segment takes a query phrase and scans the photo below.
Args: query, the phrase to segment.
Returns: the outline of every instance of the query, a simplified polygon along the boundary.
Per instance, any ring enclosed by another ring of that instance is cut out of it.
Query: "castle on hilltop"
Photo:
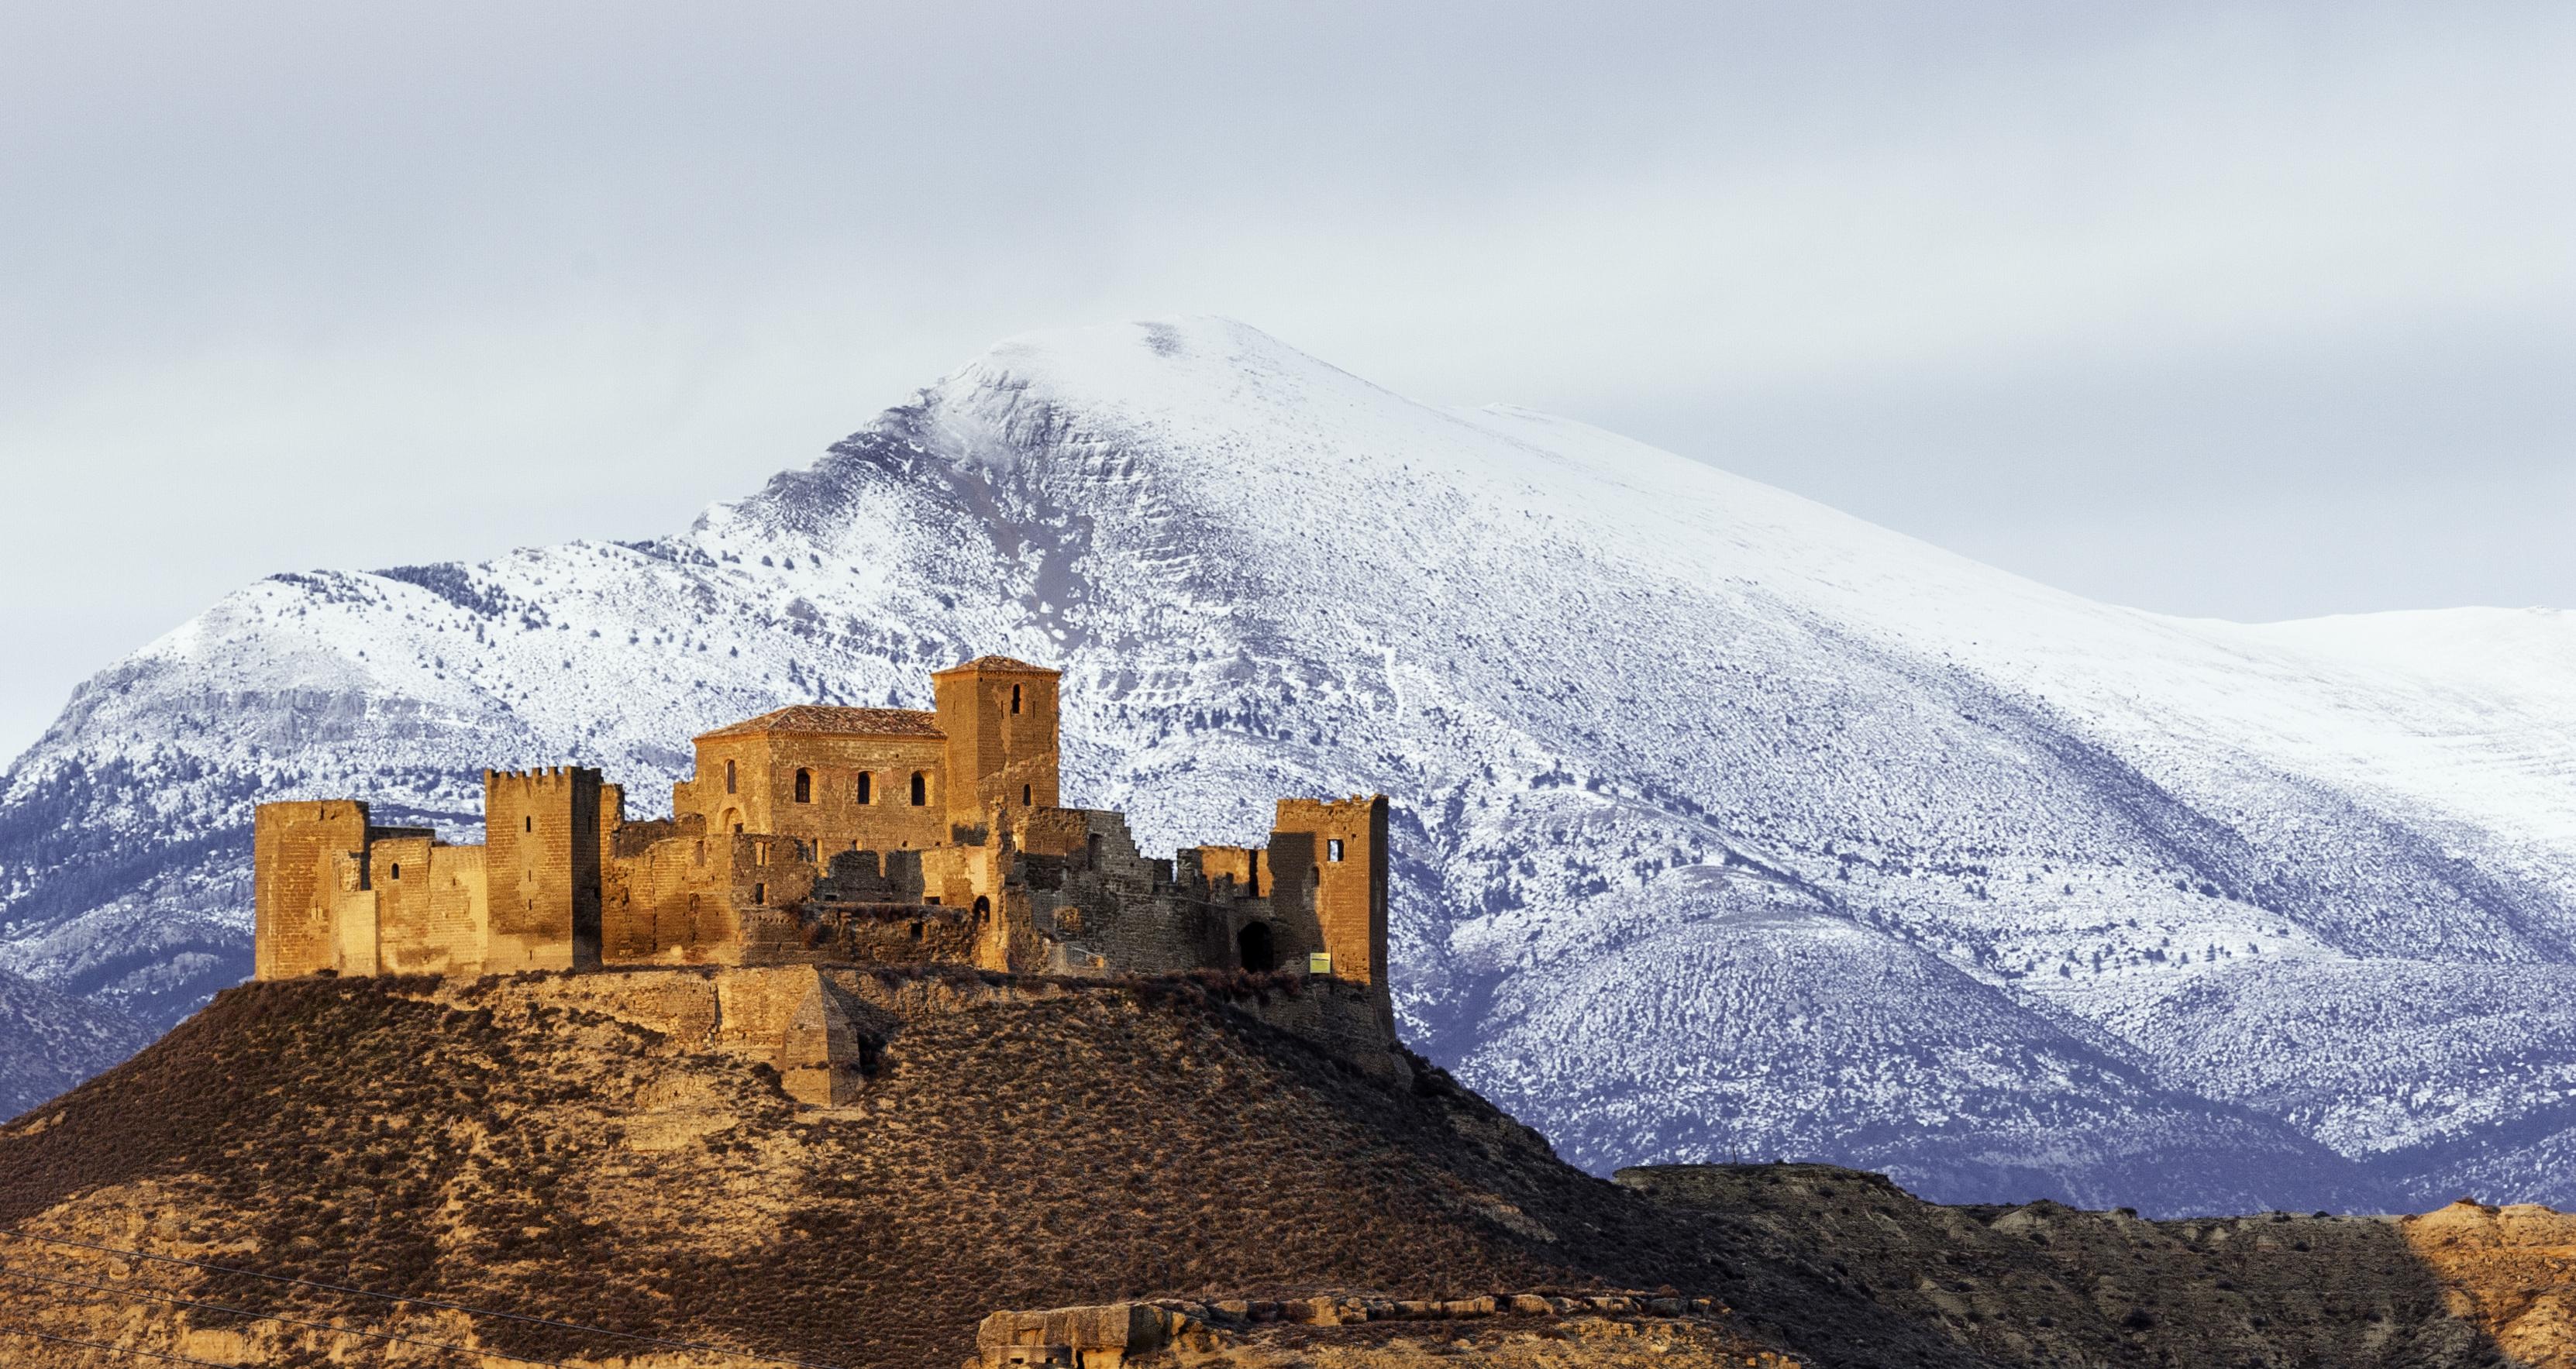
[[[794,705],[697,736],[695,773],[673,787],[672,818],[628,821],[621,789],[584,767],[485,772],[485,843],[445,844],[429,828],[376,826],[359,800],[267,802],[256,809],[254,871],[255,977],[399,974],[463,975],[672,966],[951,964],[1015,973],[1096,977],[1229,970],[1289,973],[1392,1042],[1387,976],[1387,799],[1281,799],[1267,847],[1195,846],[1164,860],[1140,855],[1121,813],[1059,806],[1058,671],[989,655],[933,674],[934,710]]]

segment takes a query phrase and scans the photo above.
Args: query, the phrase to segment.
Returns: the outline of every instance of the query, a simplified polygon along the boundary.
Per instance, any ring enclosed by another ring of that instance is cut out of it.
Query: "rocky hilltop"
[[[977,1328],[996,1312],[1157,1300],[1188,1333],[1135,1362],[1361,1369],[1443,1361],[1607,1369],[1634,1364],[2035,1366],[2266,1362],[2353,1365],[2569,1364],[2564,1283],[2571,1224],[2551,1212],[2465,1207],[2407,1220],[2264,1216],[2161,1223],[2053,1206],[1936,1208],[1867,1173],[1789,1165],[1631,1169],[1615,1185],[1560,1163],[1536,1135],[1427,1064],[1367,1073],[1231,1006],[1275,986],[1240,980],[1056,981],[981,974],[870,972],[847,982],[868,1075],[855,1103],[801,1108],[783,1091],[755,977],[807,969],[275,982],[238,987],[132,1060],[0,1131],[0,1327],[13,1365],[89,1365],[98,1344],[225,1365],[399,1364],[467,1348],[502,1361],[695,1369],[765,1357],[817,1366],[954,1366],[977,1356]]]
[[[530,549],[486,562],[284,574],[246,588],[91,680],[0,787],[0,968],[159,1026],[246,972],[248,823],[253,800],[369,793],[383,817],[473,839],[481,767],[599,764],[649,796],[682,770],[689,735],[794,702],[923,705],[921,669],[993,651],[1065,669],[1065,801],[1129,811],[1145,847],[1257,838],[1275,793],[1392,794],[1394,983],[1406,1038],[1600,1174],[1627,1162],[1808,1158],[1864,1164],[1937,1198],[2137,1205],[2152,1213],[2425,1207],[2460,1194],[2576,1204],[2576,624],[2560,613],[2469,610],[2256,626],[2162,618],[2050,591],[1700,464],[1524,409],[1445,409],[1407,401],[1240,325],[1200,318],[1044,334],[1006,342],[762,490],[665,537]]]

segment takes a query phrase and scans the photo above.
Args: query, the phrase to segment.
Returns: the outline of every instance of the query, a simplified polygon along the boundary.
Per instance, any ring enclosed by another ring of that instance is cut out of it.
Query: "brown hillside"
[[[1211,1300],[1357,1291],[1414,1299],[1611,1287],[1714,1296],[1732,1316],[1630,1325],[1579,1316],[1340,1328],[1249,1327],[1195,1364],[1372,1369],[1436,1360],[1592,1369],[1642,1363],[1741,1364],[1765,1341],[1812,1365],[2298,1364],[2463,1366],[2500,1362],[2499,1340],[2536,1365],[2565,1365],[2569,1233],[2556,1214],[2466,1208],[2409,1221],[2248,1218],[2165,1224],[2054,1207],[1935,1208],[1871,1176],[1807,1165],[1633,1170],[1616,1186],[1561,1165],[1538,1138],[1434,1071],[1375,1077],[1227,1007],[1222,985],[883,975],[859,981],[870,1071],[856,1105],[799,1110],[767,1066],[664,1028],[643,1003],[699,971],[483,980],[310,980],[240,987],[119,1069],[0,1130],[0,1227],[837,1366],[959,1366],[985,1313],[1161,1296]],[[550,1361],[709,1369],[746,1360],[84,1251],[0,1237],[0,1326],[240,1365],[463,1363],[448,1352],[149,1300],[176,1298]],[[15,1337],[0,1347],[10,1364],[93,1366],[144,1361]]]
[[[2337,1217],[2289,1213],[2152,1222],[2125,1212],[2087,1212],[2044,1201],[2020,1206],[1941,1206],[1920,1202],[1879,1175],[1818,1165],[1644,1167],[1620,1172],[1620,1181],[1678,1207],[1707,1212],[1728,1231],[1728,1244],[1755,1259],[1822,1261],[1828,1275],[1994,1364],[2016,1366],[2240,1365],[2463,1366],[2510,1362],[2555,1369],[2576,1366],[2576,1340],[2568,1334],[2576,1296],[2576,1220],[2537,1208],[2488,1209],[2465,1203],[2422,1217]]]
[[[1398,1083],[1369,1077],[1182,984],[1069,986],[891,979],[875,1071],[858,1106],[800,1113],[767,1068],[694,1048],[615,1015],[601,976],[496,980],[308,980],[236,988],[137,1058],[0,1133],[0,1223],[99,1243],[839,1365],[958,1365],[986,1311],[1163,1294],[1234,1296],[1352,1287],[1440,1297],[1532,1288],[1617,1286],[1721,1293],[1726,1269],[1687,1220],[1556,1162],[1539,1138],[1432,1072]],[[359,1300],[169,1266],[127,1266],[61,1249],[0,1240],[11,1270],[106,1284],[103,1272],[196,1300],[384,1329],[384,1309]],[[364,1361],[376,1348],[349,1337],[154,1306],[157,1346],[222,1362],[317,1363],[324,1348]],[[7,1320],[79,1338],[137,1313],[108,1294],[12,1279],[0,1284]],[[563,1329],[480,1320],[481,1344],[534,1358],[598,1357],[634,1348]],[[408,1334],[454,1340],[462,1327],[413,1313]]]

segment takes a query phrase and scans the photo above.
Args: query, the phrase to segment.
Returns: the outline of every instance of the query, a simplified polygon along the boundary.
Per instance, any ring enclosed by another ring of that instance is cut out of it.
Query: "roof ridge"
[[[697,734],[699,738],[790,732],[838,733],[921,736],[945,736],[936,723],[936,714],[929,710],[809,703],[785,705],[750,718]]]
[[[1060,670],[997,654],[986,654],[944,669],[931,672],[934,677],[969,670],[1000,670],[1061,675]]]

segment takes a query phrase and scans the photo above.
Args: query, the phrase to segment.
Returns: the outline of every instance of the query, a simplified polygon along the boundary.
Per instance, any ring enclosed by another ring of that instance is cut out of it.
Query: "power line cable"
[[[669,1348],[723,1355],[750,1362],[788,1366],[792,1369],[837,1369],[833,1366],[797,1360],[765,1356],[712,1344],[678,1340],[433,1299],[395,1295],[359,1288],[62,1238],[47,1237],[11,1228],[0,1227],[0,1236],[231,1275],[382,1300],[622,1339]]]
[[[210,1311],[388,1342],[413,1345],[467,1355],[540,1366],[544,1369],[573,1369],[561,1363],[386,1332],[374,1332],[330,1323],[256,1311],[133,1288],[125,1288],[7,1270],[0,1277],[100,1292],[115,1297],[151,1301],[188,1309]]]
[[[174,1363],[203,1366],[207,1369],[244,1369],[237,1365],[59,1336],[18,1328],[0,1328],[0,1334],[16,1335],[59,1344],[83,1347],[113,1353],[144,1357]]]

